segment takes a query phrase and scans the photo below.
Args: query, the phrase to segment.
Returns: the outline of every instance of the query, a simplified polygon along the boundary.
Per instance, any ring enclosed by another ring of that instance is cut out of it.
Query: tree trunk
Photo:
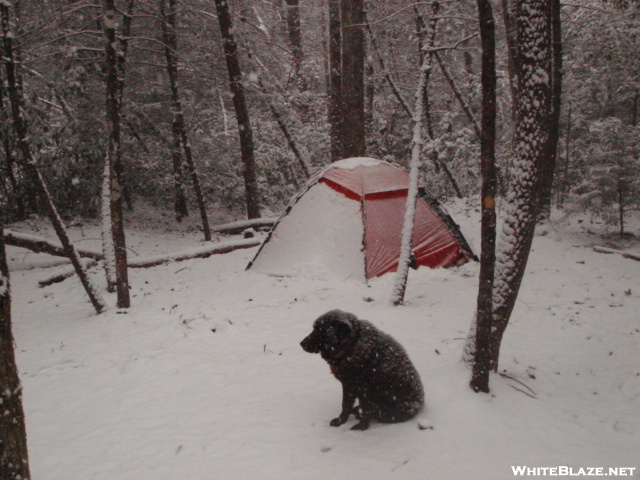
[[[30,476],[24,413],[22,403],[22,388],[19,377],[15,357],[11,318],[11,301],[9,275],[2,228],[0,224],[0,385],[0,403],[2,410],[0,417],[0,478],[4,480],[28,480]]]
[[[517,87],[518,81],[516,69],[515,60],[518,55],[518,51],[515,16],[510,5],[516,0],[501,0],[502,13],[506,36],[507,50],[507,68],[509,84],[511,96],[511,124],[515,129],[516,115],[516,105]]]
[[[118,58],[116,50],[116,28],[114,0],[104,0],[103,10],[104,20],[105,48],[107,128],[108,132],[107,155],[111,181],[111,224],[115,257],[117,308],[130,308],[130,303],[126,243],[124,228],[124,192],[122,180],[123,172],[122,152],[120,142],[120,108],[119,101],[121,89],[119,75]]]
[[[181,139],[180,130],[176,119],[175,110],[172,122],[172,136],[173,140],[171,149],[172,153],[173,178],[174,184],[174,211],[176,215],[176,221],[181,222],[183,218],[189,216],[189,214],[183,179],[183,172],[181,150]]]
[[[70,240],[55,206],[52,201],[43,179],[38,170],[27,140],[28,129],[26,121],[23,117],[21,110],[21,99],[16,80],[15,64],[13,60],[12,37],[10,30],[9,9],[6,3],[0,2],[0,8],[5,64],[9,97],[11,105],[13,124],[16,137],[16,146],[22,157],[23,166],[28,176],[30,181],[38,192],[46,212],[49,217],[67,255],[74,267],[97,313],[101,313],[108,308],[95,287],[90,281],[80,262],[80,257]]]
[[[123,110],[123,102],[125,73],[126,61],[131,31],[131,27],[133,16],[133,11],[136,0],[128,0],[126,10],[123,14],[123,22],[122,35],[120,39],[121,50],[118,61],[120,73],[119,82],[119,104],[121,113],[121,117],[124,117]],[[126,172],[123,172],[124,198],[128,211],[134,211],[133,195],[131,187],[131,183],[127,180]]]
[[[364,26],[364,0],[341,0],[342,46],[341,52],[342,60],[342,109],[343,113],[341,134],[344,158],[366,156],[365,96],[364,65],[365,55]]]
[[[177,36],[175,31],[176,25],[176,14],[174,2],[170,2],[169,7],[169,13],[166,12],[166,0],[160,0],[160,7],[161,21],[165,51],[165,55],[170,86],[172,102],[172,134],[173,138],[172,149],[172,157],[174,184],[174,209],[177,221],[181,222],[183,217],[188,216],[188,211],[183,182],[183,175],[181,151],[181,139],[182,135],[181,128],[184,124],[184,120],[179,118],[182,114],[182,109],[177,82],[177,64],[175,56],[175,52],[177,48]]]
[[[298,87],[301,91],[305,91],[308,87],[305,79],[301,72],[304,59],[304,53],[302,45],[302,38],[299,3],[299,0],[286,0],[286,16],[288,36],[292,51],[294,69]]]
[[[20,187],[14,172],[15,161],[14,160],[11,142],[10,129],[8,125],[8,121],[9,116],[4,103],[4,84],[0,70],[0,115],[3,122],[0,126],[0,135],[5,157],[6,178],[8,179],[11,186],[12,196],[15,202],[17,218],[22,220],[26,215],[25,209],[20,192]],[[0,223],[7,221],[2,215],[0,218]]]
[[[112,202],[112,193],[111,188],[113,172],[111,163],[108,154],[105,157],[105,164],[103,175],[101,202],[102,231],[101,236],[104,259],[103,265],[105,272],[108,292],[112,293],[117,291],[117,278],[116,257],[113,233]],[[123,34],[120,42],[121,50],[117,57],[117,69],[118,73],[117,90],[118,104],[119,113],[121,113],[124,94],[125,81],[126,61],[131,25],[133,5],[133,0],[129,0],[127,7],[127,12],[124,17],[123,26]],[[127,193],[128,187],[123,184],[123,192],[125,199],[131,197]],[[118,155],[122,155],[119,151]]]
[[[418,191],[419,169],[421,162],[421,155],[424,143],[422,134],[425,118],[425,96],[427,91],[426,87],[431,66],[431,54],[424,56],[420,70],[418,87],[415,97],[414,120],[409,184],[401,240],[401,244],[397,271],[392,294],[391,303],[396,306],[403,304],[405,294],[412,252],[412,243],[415,215],[415,208]],[[434,141],[429,137],[429,142]]]
[[[481,260],[476,314],[475,337],[470,340],[475,344],[472,350],[474,355],[472,377],[470,385],[475,392],[489,392],[489,377],[491,357],[491,330],[493,309],[492,298],[494,280],[495,260],[496,220],[495,199],[497,187],[495,164],[496,116],[496,86],[495,21],[490,0],[477,0],[478,6],[482,52],[482,69],[481,80],[482,86],[481,169],[482,180],[481,203],[482,214],[481,223]]]
[[[551,30],[551,39],[552,73],[550,78],[551,84],[551,105],[552,113],[550,117],[548,147],[547,156],[541,167],[540,180],[540,218],[546,218],[550,215],[552,191],[551,187],[554,180],[557,161],[562,97],[563,58],[561,20],[561,9],[560,0],[551,0],[548,14],[550,18]]]
[[[371,150],[374,146],[376,141],[375,128],[375,114],[374,116],[376,90],[375,81],[375,71],[373,59],[368,55],[365,66],[366,83],[365,88],[365,117],[366,137],[368,142],[367,146],[367,150]]]
[[[210,241],[212,237],[204,198],[187,133],[183,110],[178,88],[176,51],[177,47],[176,18],[176,12],[177,8],[175,0],[169,0],[169,12],[166,18],[168,22],[162,22],[165,34],[165,51],[172,95],[173,130],[174,140],[174,160],[176,160],[176,135],[183,149],[187,166],[191,179],[200,213],[205,241]],[[186,211],[186,199],[181,200],[185,202],[184,211]],[[165,6],[162,0],[161,7]],[[174,174],[178,174],[175,170],[174,164]]]
[[[568,180],[569,172],[571,136],[572,128],[572,116],[571,105],[569,102],[567,117],[567,130],[565,134],[565,152],[564,166],[561,184],[558,189],[558,200],[557,204],[559,208],[562,208],[564,204],[564,197],[568,189]]]
[[[549,16],[547,12],[547,0],[519,0],[516,12],[518,55],[515,62],[518,85],[516,101],[517,109],[515,140],[515,160],[511,191],[506,208],[506,216],[497,258],[494,291],[491,360],[491,368],[497,371],[501,341],[514,307],[527,263],[533,238],[538,213],[539,199],[539,176],[547,151],[551,106],[551,92],[548,80],[551,76],[550,33]]]
[[[238,125],[246,193],[247,213],[249,219],[260,218],[259,196],[254,155],[253,135],[243,87],[241,79],[242,75],[239,62],[236,42],[232,30],[232,24],[229,6],[227,0],[215,0],[217,13],[222,37],[225,56],[230,82],[230,86]]]
[[[330,90],[330,82],[329,59],[329,51],[327,41],[327,32],[326,9],[324,3],[325,2],[321,2],[320,11],[321,36],[322,40],[321,42],[322,48],[322,58],[324,73],[324,77],[325,91],[328,97]]]
[[[342,50],[342,39],[340,5],[340,0],[328,0],[329,10],[329,83],[330,81],[328,116],[330,132],[331,152],[331,159],[333,163],[344,158],[342,133],[343,113],[343,99]]]
[[[620,237],[624,237],[625,233],[624,208],[625,203],[624,192],[625,188],[624,187],[623,173],[619,173],[618,176],[617,186],[618,204],[619,230]]]
[[[111,209],[111,171],[109,159],[106,155],[103,175],[101,193],[101,221],[102,225],[101,238],[103,257],[104,258],[103,267],[104,268],[108,292],[113,294],[116,290],[117,281],[116,279],[115,252],[113,240]]]

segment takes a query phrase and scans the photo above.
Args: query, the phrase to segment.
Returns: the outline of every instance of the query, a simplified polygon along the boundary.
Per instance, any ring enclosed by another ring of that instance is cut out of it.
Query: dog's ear
[[[343,318],[339,318],[335,319],[332,323],[332,327],[335,331],[339,339],[343,339],[351,337],[353,333],[353,325],[351,321],[347,316]]]

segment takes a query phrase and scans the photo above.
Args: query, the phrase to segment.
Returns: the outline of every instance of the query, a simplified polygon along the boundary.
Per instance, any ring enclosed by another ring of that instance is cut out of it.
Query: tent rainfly
[[[369,158],[350,158],[333,163],[312,177],[293,198],[270,232],[247,269],[277,276],[307,275],[317,277],[352,278],[364,281],[397,269],[401,243],[401,236],[409,182],[409,175],[389,163]],[[420,189],[416,210],[412,247],[412,266],[444,267],[461,264],[476,258],[457,226],[436,200],[425,189]]]

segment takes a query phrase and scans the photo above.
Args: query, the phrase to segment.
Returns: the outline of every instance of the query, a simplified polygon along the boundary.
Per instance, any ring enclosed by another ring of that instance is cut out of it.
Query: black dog
[[[356,430],[367,430],[372,419],[385,423],[403,422],[415,416],[424,405],[424,393],[419,375],[403,347],[390,336],[379,330],[369,322],[357,319],[355,315],[338,310],[332,310],[318,318],[314,323],[312,333],[301,342],[302,349],[310,353],[319,353],[328,363],[334,376],[342,383],[343,389],[342,411],[339,416],[331,421],[331,426],[339,426],[345,423],[353,412],[360,422],[351,429]],[[356,399],[359,399],[359,406],[354,408]]]

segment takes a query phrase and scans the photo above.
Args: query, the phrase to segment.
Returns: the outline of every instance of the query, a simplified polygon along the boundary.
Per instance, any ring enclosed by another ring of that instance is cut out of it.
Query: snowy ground
[[[473,394],[468,387],[469,374],[459,359],[475,303],[478,265],[468,265],[455,270],[412,270],[404,307],[389,306],[393,274],[375,280],[368,286],[358,282],[269,277],[243,270],[256,248],[213,257],[130,271],[133,307],[126,312],[111,311],[96,317],[76,278],[41,289],[36,285],[51,269],[30,268],[54,263],[52,258],[9,247],[17,357],[23,383],[31,467],[33,480],[114,480],[437,479],[513,479],[512,466],[635,467],[635,477],[640,475],[640,263],[619,256],[596,253],[590,247],[607,242],[586,230],[600,231],[597,225],[557,222],[539,230],[520,298],[504,340],[501,365],[512,378],[493,377],[491,395]],[[350,432],[353,421],[336,429],[327,424],[340,410],[341,389],[320,356],[305,353],[299,345],[315,318],[333,307],[351,311],[393,335],[407,348],[425,384],[427,408],[416,420],[396,425],[373,424],[367,432]],[[167,221],[151,223],[144,213],[137,215],[127,233],[131,256],[161,254],[201,245],[200,233],[186,225],[177,227]],[[458,213],[454,216],[478,251],[478,215]],[[95,225],[72,229],[80,246],[97,247],[100,241]],[[42,223],[11,225],[12,230],[44,235]],[[95,269],[94,279],[102,285],[102,275]]]

